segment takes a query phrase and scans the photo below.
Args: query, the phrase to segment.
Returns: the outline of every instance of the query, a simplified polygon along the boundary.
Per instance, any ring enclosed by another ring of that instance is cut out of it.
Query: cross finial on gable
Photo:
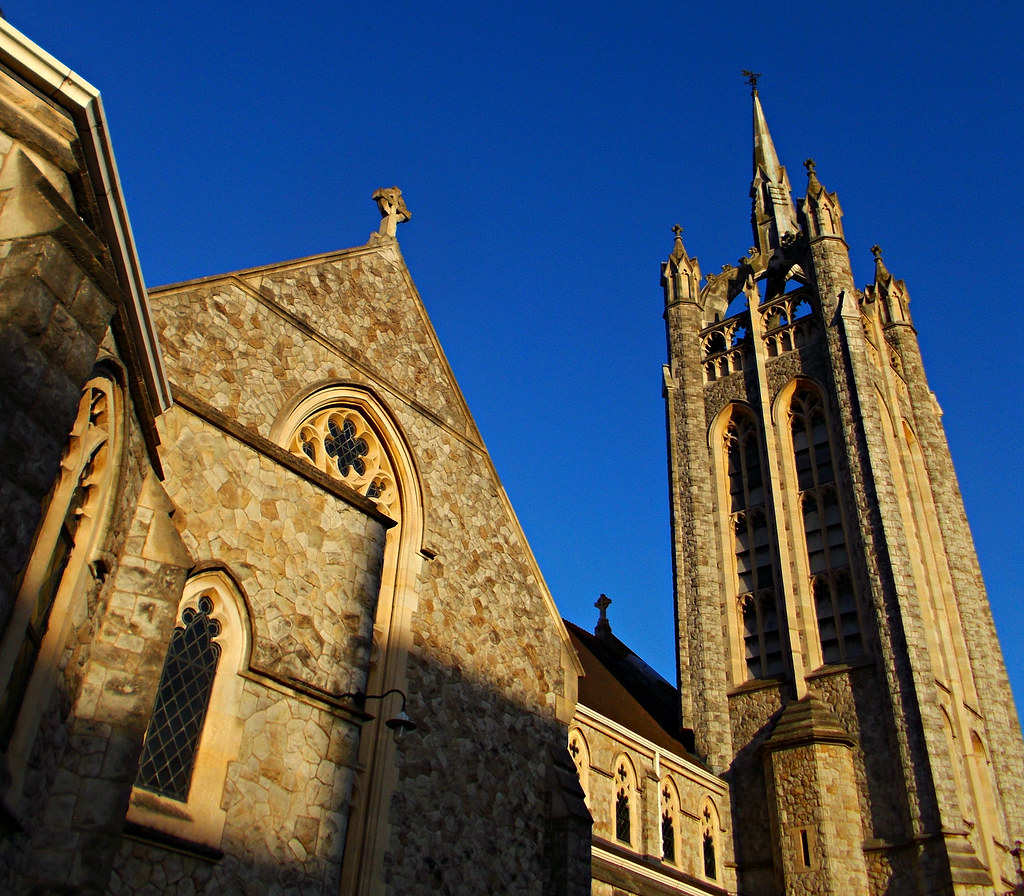
[[[598,636],[611,635],[611,626],[606,614],[607,608],[613,602],[605,594],[601,594],[599,598],[595,603],[594,606],[599,609],[600,616],[594,634]]]
[[[406,222],[411,218],[411,214],[405,204],[401,191],[396,185],[391,188],[382,188],[375,191],[372,198],[377,202],[382,218],[378,233],[395,238],[398,223]]]

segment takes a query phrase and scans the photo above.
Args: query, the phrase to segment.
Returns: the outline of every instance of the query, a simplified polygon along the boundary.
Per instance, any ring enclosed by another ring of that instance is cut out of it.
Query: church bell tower
[[[838,198],[824,187],[808,159],[806,195],[794,204],[790,182],[775,150],[753,76],[752,245],[738,264],[706,276],[684,247],[680,228],[662,272],[669,355],[665,368],[679,668],[683,721],[695,731],[698,754],[732,785],[736,860],[741,894],[1003,894],[1020,884],[1012,851],[1024,832],[1024,749],[1021,732],[937,405],[924,373],[906,287],[889,273],[876,245],[874,282],[862,290],[855,287]]]

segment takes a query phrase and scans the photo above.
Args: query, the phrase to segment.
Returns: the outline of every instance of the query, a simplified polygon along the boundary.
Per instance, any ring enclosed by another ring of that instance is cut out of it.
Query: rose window
[[[302,423],[289,443],[288,448],[295,454],[303,456],[324,473],[343,482],[374,502],[392,518],[397,518],[399,511],[398,493],[391,464],[377,436],[369,424],[355,408],[338,407],[319,412]]]

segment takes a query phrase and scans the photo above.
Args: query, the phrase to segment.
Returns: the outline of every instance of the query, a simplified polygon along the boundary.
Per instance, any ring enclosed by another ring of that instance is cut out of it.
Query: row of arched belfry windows
[[[849,566],[848,537],[835,475],[835,458],[822,391],[809,382],[797,381],[786,393],[778,418],[787,422],[778,439],[781,474],[790,480],[781,493],[797,495],[793,550],[798,573],[806,582],[806,596],[813,604],[822,663],[846,662],[862,654],[864,647],[856,592]],[[732,405],[722,431],[723,491],[728,532],[723,549],[730,554],[738,613],[738,626],[747,679],[784,677],[786,666],[783,636],[785,613],[779,554],[762,431],[753,412],[744,405]]]
[[[691,815],[683,815],[678,788],[671,774],[665,774],[658,783],[658,830],[653,833],[658,838],[662,862],[692,873],[698,873],[711,880],[719,880],[719,815],[714,803],[708,795],[702,798],[698,807],[696,826]],[[640,827],[642,795],[634,762],[624,751],[616,755],[611,766],[611,787],[610,798],[597,797],[590,787],[593,781],[590,750],[583,732],[578,728],[572,728],[569,735],[569,750],[596,827],[606,828],[618,844],[638,850],[642,848]],[[695,850],[699,867],[690,867]],[[655,844],[647,844],[646,849],[650,851]]]

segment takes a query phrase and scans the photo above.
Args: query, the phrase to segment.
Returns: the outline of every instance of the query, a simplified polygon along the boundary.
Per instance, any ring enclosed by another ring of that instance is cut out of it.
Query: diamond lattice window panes
[[[173,633],[158,688],[156,701],[144,744],[136,786],[182,802],[187,800],[199,745],[221,649],[214,639],[220,632],[220,623],[211,617],[213,602],[207,594],[198,599],[198,609],[188,608],[182,613],[182,624]]]

